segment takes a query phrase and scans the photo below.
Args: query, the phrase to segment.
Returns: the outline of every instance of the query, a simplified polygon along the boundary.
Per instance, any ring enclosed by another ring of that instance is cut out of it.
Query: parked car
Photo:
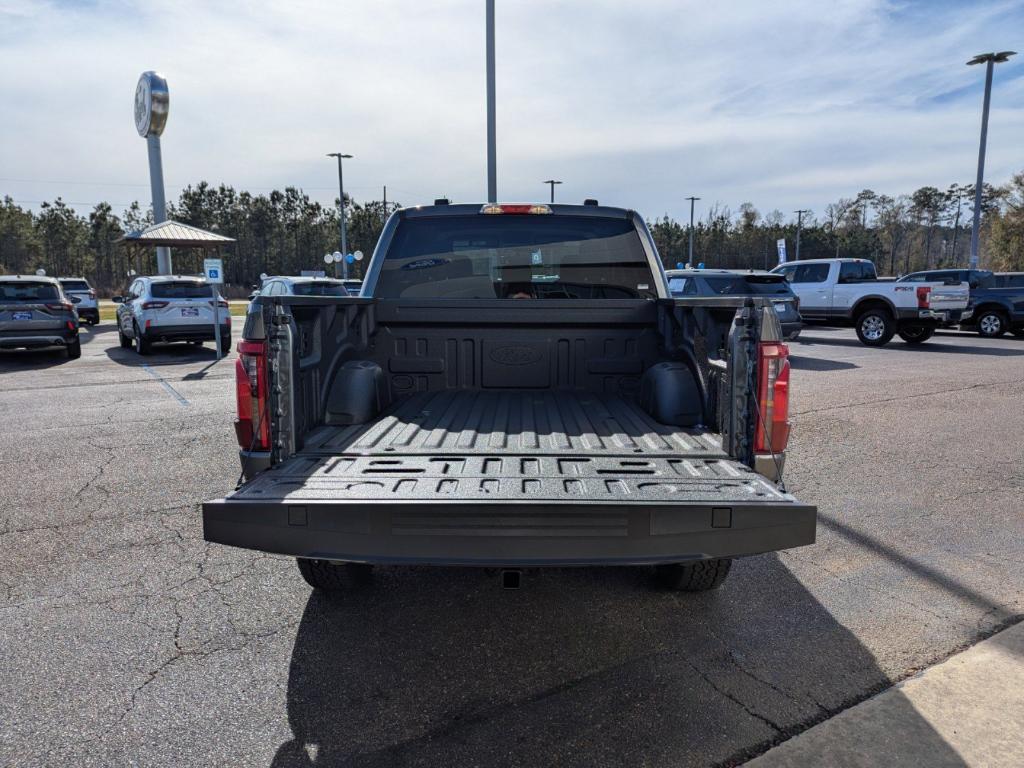
[[[125,295],[112,297],[118,306],[116,311],[120,343],[123,348],[134,348],[141,355],[149,354],[154,343],[188,342],[194,344],[215,340],[214,301],[218,302],[222,353],[227,354],[231,348],[231,319],[228,304],[203,277],[179,276],[138,277],[134,280]]]
[[[867,346],[884,346],[898,333],[903,340],[911,344],[923,343],[932,336],[936,327],[954,321],[958,322],[967,306],[969,297],[967,286],[947,285],[940,281],[913,285],[878,279],[873,262],[868,260],[845,258],[804,260],[779,265],[771,271],[785,276],[800,301],[799,310],[804,321],[843,327],[853,326],[860,341]]]
[[[1009,331],[1018,336],[1024,336],[1024,280],[1019,281],[1012,272],[1000,277],[987,270],[948,269],[924,271],[909,274],[900,278],[899,282],[919,282],[942,280],[951,283],[962,283],[968,286],[970,294],[969,309],[959,321],[960,328],[976,330],[981,336],[989,338],[998,337]],[[1016,286],[1011,284],[1018,281]]]
[[[276,276],[266,278],[261,284],[258,295],[271,296],[345,296],[350,295],[343,281],[339,279],[320,277],[294,276]]]
[[[69,298],[73,297],[79,300],[75,305],[80,320],[96,326],[100,321],[100,316],[96,292],[84,278],[61,277],[58,280],[64,292]]]
[[[632,211],[596,205],[430,205],[398,211],[389,218],[370,263],[362,297],[259,295],[247,316],[236,367],[237,435],[245,483],[234,493],[202,505],[205,540],[296,557],[301,575],[316,589],[337,590],[375,563],[486,566],[502,569],[503,584],[516,587],[522,567],[581,565],[650,565],[668,587],[697,592],[721,585],[734,558],[810,544],[815,538],[816,511],[777,486],[788,440],[789,362],[780,326],[769,299],[745,296],[672,299],[655,245],[642,217]]]
[[[52,346],[62,346],[71,360],[81,357],[78,316],[74,307],[75,300],[65,295],[58,280],[49,277],[16,275],[12,276],[0,276],[0,348],[34,348]]]
[[[722,295],[743,296],[752,295],[769,297],[782,325],[783,338],[788,341],[797,340],[803,325],[798,309],[799,301],[784,276],[764,271],[744,270],[683,269],[667,271],[669,289],[673,296],[711,296]]]

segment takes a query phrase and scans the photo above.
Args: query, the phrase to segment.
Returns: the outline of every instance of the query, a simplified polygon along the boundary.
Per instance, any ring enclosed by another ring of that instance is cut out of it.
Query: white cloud
[[[543,178],[564,178],[563,200],[593,196],[655,214],[682,215],[688,193],[733,206],[750,199],[762,209],[824,206],[863,187],[893,193],[973,178],[983,72],[962,65],[973,53],[1014,47],[1008,31],[1024,28],[1024,14],[1017,3],[978,3],[967,14],[958,3],[893,4],[874,0],[715,3],[498,0],[499,189],[506,200],[544,197]],[[129,108],[137,73],[155,67],[169,79],[172,111],[164,141],[165,174],[171,186],[205,179],[251,189],[298,184],[323,201],[333,198],[334,168],[323,153],[340,148],[357,156],[346,168],[347,190],[364,199],[388,184],[390,197],[410,204],[444,194],[459,200],[480,200],[485,190],[483,2],[204,3],[197,1],[49,3],[0,0],[0,50],[7,65],[0,70],[0,178],[141,185],[50,184],[0,181],[0,192],[22,200],[121,201],[148,197],[144,142],[134,133]],[[1023,165],[1018,142],[1024,130],[1024,56],[997,69],[987,177],[1000,182]]]

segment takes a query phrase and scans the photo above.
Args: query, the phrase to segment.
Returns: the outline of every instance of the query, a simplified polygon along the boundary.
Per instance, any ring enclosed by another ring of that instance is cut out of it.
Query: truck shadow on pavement
[[[995,356],[1024,356],[1024,344],[1011,348],[995,346],[999,340],[978,340],[982,343],[972,344],[955,344],[942,341],[931,340],[920,345],[906,344],[897,337],[884,347],[867,347],[856,339],[827,337],[812,340],[801,337],[800,341],[790,345],[791,350],[798,350],[800,344],[819,346],[842,346],[867,350],[890,351],[921,353],[948,353]],[[943,338],[970,338],[964,336],[934,337],[934,339]],[[1010,340],[1017,341],[1010,336]]]
[[[115,338],[115,345],[107,348],[106,353],[110,360],[120,365],[134,367],[145,365],[152,367],[192,364],[199,362],[216,362],[216,354],[212,345],[194,346],[182,343],[178,344],[160,345],[153,347],[149,355],[141,356],[133,349],[121,348]]]
[[[60,365],[78,362],[67,357],[67,353],[63,348],[53,347],[40,349],[10,349],[0,350],[0,374],[4,373],[31,370],[40,370]]]
[[[735,765],[890,685],[871,653],[815,599],[776,555],[738,561],[728,582],[718,592],[689,595],[656,590],[644,568],[572,569],[527,573],[523,590],[506,593],[478,570],[383,568],[371,585],[337,598],[312,593],[304,610],[290,662],[286,708],[293,737],[279,747],[271,766],[544,765]],[[932,765],[965,765],[909,703],[896,727],[914,736]]]
[[[851,362],[821,358],[807,357],[791,354],[789,358],[790,364],[794,369],[800,370],[823,371],[833,371],[855,369],[861,367],[856,364]]]

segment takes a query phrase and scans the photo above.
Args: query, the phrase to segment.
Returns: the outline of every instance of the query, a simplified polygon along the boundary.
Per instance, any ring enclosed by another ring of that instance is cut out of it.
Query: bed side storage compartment
[[[386,381],[381,367],[372,361],[364,360],[349,360],[342,365],[335,376],[328,395],[325,411],[324,420],[327,425],[342,425],[365,424],[375,419],[387,405],[388,398]]]
[[[643,410],[659,423],[672,426],[691,427],[701,424],[703,417],[703,399],[700,390],[689,366],[682,362],[671,361],[658,363],[650,367],[642,376],[640,388],[640,403]]]

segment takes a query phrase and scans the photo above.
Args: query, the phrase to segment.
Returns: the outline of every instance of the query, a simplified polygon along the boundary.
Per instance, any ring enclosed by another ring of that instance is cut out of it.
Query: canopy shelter
[[[134,257],[137,271],[141,271],[140,258],[146,251],[163,246],[179,249],[197,249],[206,253],[215,252],[219,257],[220,247],[230,243],[235,243],[235,239],[189,225],[168,220],[125,235],[116,242],[123,243],[130,256]]]

